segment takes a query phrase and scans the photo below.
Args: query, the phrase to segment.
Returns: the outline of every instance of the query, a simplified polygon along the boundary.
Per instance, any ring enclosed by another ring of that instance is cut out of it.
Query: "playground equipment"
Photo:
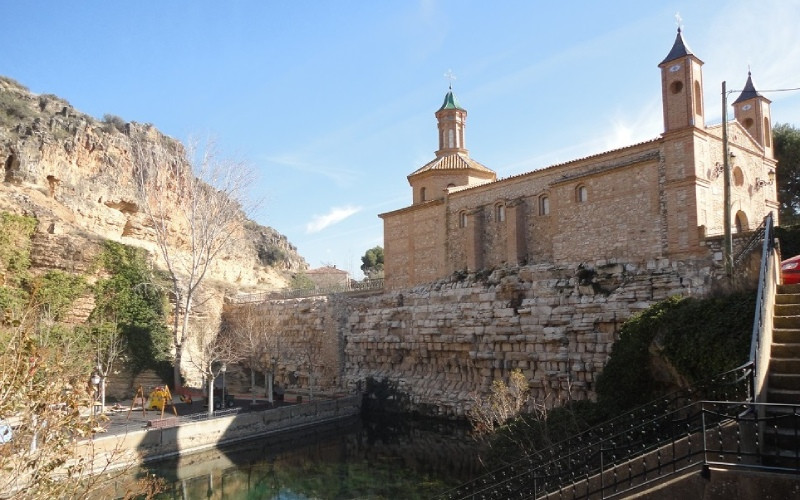
[[[156,386],[149,395],[146,407],[148,409],[154,409],[163,411],[166,405],[172,405],[172,394],[167,386]]]
[[[146,403],[142,404],[143,415],[147,409],[161,410],[161,419],[163,417],[166,406],[170,406],[175,416],[178,416],[177,411],[174,405],[171,392],[167,386],[156,386],[150,393]],[[143,387],[140,385],[134,398],[134,402],[139,401],[144,402],[144,395]],[[128,419],[134,406],[134,404],[132,404],[128,412]]]

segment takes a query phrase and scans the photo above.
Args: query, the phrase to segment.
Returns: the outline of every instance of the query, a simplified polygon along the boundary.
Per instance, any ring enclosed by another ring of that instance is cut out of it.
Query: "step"
[[[800,394],[800,373],[783,373],[771,372],[769,375],[769,389],[784,389],[797,391]]]
[[[800,357],[800,343],[785,343],[773,342],[771,349],[771,356],[777,358],[793,358]]]
[[[774,309],[774,316],[800,316],[800,301],[799,303],[779,304],[776,303]]]
[[[774,357],[770,359],[769,370],[770,373],[795,374],[800,374],[800,358],[782,358]]]
[[[769,388],[767,392],[767,400],[769,403],[792,404],[800,404],[800,391],[785,389],[775,389]]]
[[[766,447],[762,456],[762,465],[770,467],[779,467],[789,469],[797,469],[800,465],[800,455],[794,450],[787,450],[771,447]]]
[[[800,343],[800,329],[790,328],[774,328],[773,331],[773,337],[772,341],[775,343],[785,343],[783,344],[792,343]]]
[[[775,294],[775,305],[789,305],[796,304],[800,303],[800,294]]]
[[[789,295],[800,294],[800,284],[794,284],[790,285],[777,285],[777,294],[782,295]]]
[[[800,406],[796,405],[767,405],[765,408],[765,417],[783,417],[777,420],[794,421],[800,419]]]
[[[800,316],[782,316],[774,315],[773,322],[774,328],[796,329],[800,329]]]

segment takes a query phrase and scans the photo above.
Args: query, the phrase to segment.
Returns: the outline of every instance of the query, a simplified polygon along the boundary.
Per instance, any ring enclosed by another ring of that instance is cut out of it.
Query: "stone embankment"
[[[605,364],[622,323],[632,315],[672,295],[703,295],[710,290],[715,267],[710,259],[676,262],[663,259],[636,264],[601,260],[576,266],[533,265],[498,269],[490,273],[454,276],[428,285],[359,296],[345,294],[302,299],[268,301],[261,306],[280,324],[285,338],[317,333],[340,345],[338,379],[328,379],[328,383],[363,390],[368,379],[385,380],[398,392],[392,396],[394,402],[405,402],[405,410],[452,418],[463,418],[477,395],[487,395],[494,380],[506,378],[512,370],[519,369],[528,379],[536,402],[551,405],[567,399],[594,398],[594,382]]]

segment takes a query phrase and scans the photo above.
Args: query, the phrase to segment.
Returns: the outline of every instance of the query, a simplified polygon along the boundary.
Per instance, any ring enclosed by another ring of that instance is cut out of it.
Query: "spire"
[[[752,81],[751,73],[748,69],[748,77],[744,88],[739,96],[733,103],[734,104],[747,100],[760,97],[764,97],[758,93]]]
[[[682,31],[679,26],[677,30],[677,35],[673,46],[669,53],[666,57],[660,64],[664,64],[670,61],[681,58],[687,56],[694,56],[691,50],[688,46],[683,39],[682,35]]]
[[[451,85],[445,97],[442,105],[439,109],[439,111],[447,109],[455,109],[461,110],[465,109],[461,107],[457,99],[452,91],[452,85]]]

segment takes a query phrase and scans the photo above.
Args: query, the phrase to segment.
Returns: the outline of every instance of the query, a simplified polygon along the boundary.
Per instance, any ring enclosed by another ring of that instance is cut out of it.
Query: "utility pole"
[[[724,203],[723,217],[724,235],[723,255],[726,274],[729,278],[733,275],[732,239],[731,228],[731,172],[729,160],[727,125],[728,120],[727,115],[727,99],[726,82],[722,81],[722,129],[723,163],[724,189],[723,193]]]

